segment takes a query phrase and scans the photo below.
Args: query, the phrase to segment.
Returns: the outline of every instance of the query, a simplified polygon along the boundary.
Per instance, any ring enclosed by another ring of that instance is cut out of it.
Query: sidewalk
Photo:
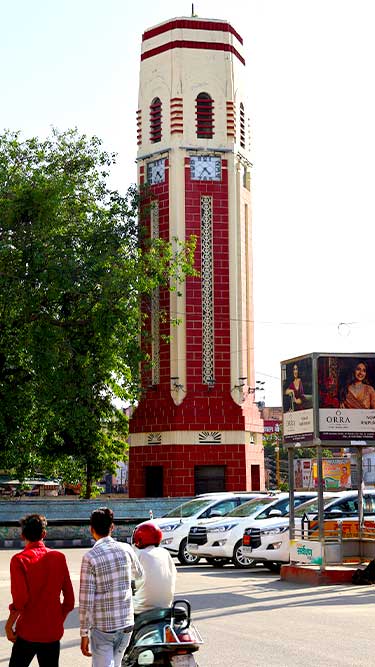
[[[281,568],[280,578],[285,581],[312,586],[327,585],[352,584],[352,575],[358,568],[358,564],[328,566],[322,571],[319,566],[307,565],[283,565]]]

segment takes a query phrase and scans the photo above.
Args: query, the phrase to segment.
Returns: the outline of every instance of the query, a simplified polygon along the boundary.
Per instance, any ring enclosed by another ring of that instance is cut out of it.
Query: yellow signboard
[[[340,489],[351,488],[351,470],[350,461],[345,458],[337,458],[333,459],[324,459],[322,462],[324,485],[325,489]],[[314,486],[317,486],[318,475],[317,472],[317,463],[314,459],[313,468],[313,478]]]

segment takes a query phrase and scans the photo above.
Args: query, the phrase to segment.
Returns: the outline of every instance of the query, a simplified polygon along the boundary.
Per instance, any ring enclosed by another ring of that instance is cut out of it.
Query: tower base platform
[[[352,576],[359,565],[354,563],[349,565],[344,564],[342,565],[327,566],[322,572],[318,566],[304,565],[282,565],[280,575],[281,579],[286,581],[314,586],[323,585],[333,585],[348,584],[352,585]]]

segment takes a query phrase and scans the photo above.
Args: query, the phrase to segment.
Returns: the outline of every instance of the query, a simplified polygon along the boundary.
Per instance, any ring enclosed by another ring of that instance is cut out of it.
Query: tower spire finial
[[[197,17],[197,14],[195,14],[194,5],[192,2],[191,9],[192,7],[191,12],[191,17]]]

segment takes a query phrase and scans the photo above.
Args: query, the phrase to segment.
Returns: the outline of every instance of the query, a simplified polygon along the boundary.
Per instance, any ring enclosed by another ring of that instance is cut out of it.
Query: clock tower
[[[146,220],[150,236],[170,240],[197,237],[195,259],[197,275],[187,278],[183,286],[174,291],[157,289],[148,305],[149,355],[153,364],[142,373],[142,396],[130,422],[129,493],[130,497],[189,496],[204,492],[226,490],[259,490],[264,488],[263,425],[255,399],[253,309],[251,199],[251,170],[247,104],[245,95],[243,39],[227,21],[191,17],[173,19],[146,30],[142,39],[138,112],[138,180],[149,192]]]

